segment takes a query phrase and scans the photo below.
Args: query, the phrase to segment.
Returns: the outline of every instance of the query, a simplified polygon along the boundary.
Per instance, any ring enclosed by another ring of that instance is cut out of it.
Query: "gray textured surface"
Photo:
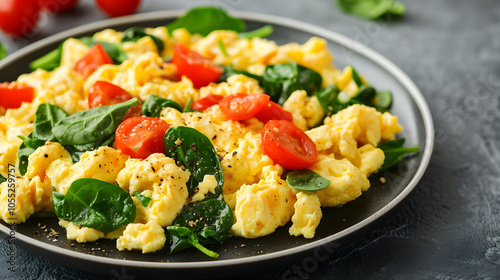
[[[250,11],[289,17],[322,26],[345,35],[371,47],[399,66],[419,87],[426,99],[433,114],[436,130],[436,143],[431,163],[421,182],[401,207],[352,240],[344,242],[327,257],[306,258],[282,270],[262,275],[251,275],[247,272],[240,279],[500,279],[500,273],[500,137],[500,110],[499,106],[500,82],[500,3],[495,0],[470,1],[466,0],[406,0],[407,16],[400,20],[365,21],[340,13],[333,0],[311,1],[292,0],[284,1],[244,1],[240,0],[182,1],[145,0],[139,12],[170,9],[179,9],[201,4],[217,4],[229,10]],[[62,266],[20,249],[16,250],[17,273],[8,272],[8,246],[6,240],[0,240],[0,276],[9,279],[105,279],[110,278]],[[69,14],[43,20],[41,27],[30,40],[11,40],[0,35],[0,40],[13,49],[65,29],[104,18],[90,0],[81,0],[78,9]],[[113,271],[114,279],[128,279],[125,271]]]

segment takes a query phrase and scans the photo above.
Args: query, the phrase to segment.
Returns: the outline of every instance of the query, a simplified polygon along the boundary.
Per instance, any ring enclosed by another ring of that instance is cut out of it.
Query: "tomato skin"
[[[211,94],[204,97],[198,99],[194,102],[192,103],[191,108],[192,109],[198,111],[204,111],[209,108],[215,105],[219,104],[219,103],[224,97],[220,95],[215,95]]]
[[[128,15],[135,13],[140,4],[141,0],[96,0],[98,7],[106,14],[111,17],[116,17]]]
[[[283,109],[281,106],[274,102],[269,100],[267,104],[255,115],[256,118],[265,123],[266,123],[270,120],[286,120],[290,122],[294,121],[293,120],[293,117],[291,113]]]
[[[121,152],[134,158],[144,159],[154,153],[164,153],[164,136],[169,127],[169,125],[164,121],[158,118],[142,116],[135,117],[132,117],[125,120],[118,126],[115,137],[115,142],[116,146]]]
[[[113,64],[113,61],[106,52],[101,45],[102,44],[97,43],[97,44],[93,46],[90,50],[81,60],[77,62],[74,69],[82,75],[86,79],[96,70],[101,66],[105,64]]]
[[[317,150],[314,142],[300,129],[295,126],[290,122],[285,120],[269,120],[266,124],[261,132],[262,146],[266,154],[276,163],[290,170],[305,169],[314,164],[317,158]]]
[[[220,108],[226,117],[234,121],[240,121],[252,118],[266,105],[270,98],[270,96],[266,94],[235,94],[224,97],[219,103]]]
[[[0,6],[0,28],[7,34],[15,36],[25,36],[32,32],[39,20],[41,9],[38,0],[2,0]]]
[[[39,0],[39,3],[41,7],[50,13],[63,13],[68,11],[72,9],[78,2],[78,0]]]
[[[0,106],[6,108],[4,109],[9,109],[18,108],[25,102],[32,103],[34,96],[34,88],[27,86],[18,85],[14,86],[9,83],[0,83]]]
[[[191,50],[185,46],[179,44],[175,45],[173,54],[172,61],[176,66],[179,77],[185,76],[191,80],[195,88],[201,88],[213,82],[217,82],[220,76],[223,72],[223,68],[215,64],[210,60]]]
[[[98,81],[89,88],[88,101],[89,108],[94,108],[94,107],[111,105],[119,103],[124,102],[133,98],[127,91],[120,87],[108,82],[104,81]],[[135,116],[140,116],[141,114],[142,105],[140,104],[130,108],[125,115],[125,119]]]

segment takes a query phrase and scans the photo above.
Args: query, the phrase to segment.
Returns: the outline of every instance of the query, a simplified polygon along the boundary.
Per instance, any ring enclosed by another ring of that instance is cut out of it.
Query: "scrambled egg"
[[[330,185],[324,189],[312,192],[294,190],[282,179],[285,169],[274,162],[263,150],[260,132],[265,124],[255,119],[239,122],[228,120],[216,105],[203,112],[182,113],[172,108],[163,108],[160,118],[172,126],[188,126],[196,129],[208,137],[219,155],[224,176],[223,197],[234,212],[235,222],[230,230],[232,235],[247,238],[255,238],[267,235],[291,221],[290,235],[313,238],[322,217],[321,207],[331,207],[344,204],[358,197],[370,187],[369,176],[377,172],[384,161],[384,153],[376,147],[381,142],[394,139],[396,134],[402,130],[396,117],[363,105],[353,105],[327,118],[316,97],[299,90],[293,93],[282,107],[293,115],[293,123],[302,130],[313,140],[319,153],[318,160],[310,169],[330,181]],[[184,29],[177,29],[170,36],[165,27],[145,29],[164,41],[165,49],[160,53],[150,36],[121,45],[129,58],[120,65],[103,65],[85,80],[72,68],[89,50],[88,46],[73,38],[66,40],[62,47],[61,66],[50,72],[39,70],[20,76],[15,83],[35,88],[35,100],[16,109],[8,109],[0,118],[0,176],[9,177],[8,165],[19,165],[17,153],[22,141],[18,136],[26,137],[32,132],[35,113],[40,104],[49,102],[60,107],[69,114],[88,109],[88,89],[97,81],[107,81],[121,87],[144,102],[154,95],[175,101],[184,107],[190,98],[194,100],[212,94],[224,96],[240,93],[265,93],[257,81],[244,75],[232,75],[224,82],[196,89],[188,78],[172,79],[176,74],[176,68],[164,63],[164,58],[171,57],[173,46],[178,43],[186,45],[217,64],[229,65],[261,76],[267,65],[294,61],[319,73],[323,79],[323,86],[334,84],[351,96],[357,92],[358,88],[352,77],[352,68],[346,67],[342,72],[333,65],[333,58],[323,39],[314,37],[302,45],[295,43],[279,46],[275,42],[262,38],[243,39],[231,31],[214,31],[206,37],[191,35]],[[129,192],[137,208],[136,220],[122,229],[106,234],[95,229],[79,226],[60,219],[60,225],[66,229],[68,239],[84,242],[92,242],[102,238],[116,239],[118,250],[140,250],[144,253],[157,251],[165,246],[166,239],[164,227],[169,226],[188,203],[201,200],[217,186],[215,176],[206,176],[200,186],[198,193],[191,197],[186,186],[191,173],[163,154],[153,154],[143,160],[130,158],[113,147],[102,147],[85,153],[79,162],[73,163],[71,156],[61,144],[48,141],[29,156],[27,173],[23,176],[16,172],[14,208],[9,206],[10,190],[7,182],[0,184],[0,216],[4,221],[22,223],[37,211],[53,211],[52,188],[64,195],[72,182],[80,178],[94,178],[115,184]],[[115,43],[121,41],[122,33],[108,29],[94,35],[95,39]],[[137,194],[151,198],[146,207],[138,198]],[[221,49],[220,44],[224,44],[225,52]]]

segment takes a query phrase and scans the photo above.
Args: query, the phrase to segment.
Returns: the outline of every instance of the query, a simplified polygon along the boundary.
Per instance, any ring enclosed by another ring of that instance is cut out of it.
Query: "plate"
[[[286,18],[252,13],[236,12],[231,15],[246,21],[249,30],[270,24],[274,27],[274,32],[269,38],[280,44],[292,42],[304,43],[312,36],[322,37],[327,40],[329,48],[335,56],[335,64],[339,69],[351,64],[369,80],[374,87],[381,90],[392,90],[394,97],[393,114],[397,115],[405,131],[398,135],[406,138],[406,146],[420,146],[420,153],[406,158],[403,162],[386,173],[387,182],[382,184],[376,175],[370,177],[371,188],[357,199],[341,207],[323,208],[323,217],[313,239],[289,236],[288,231],[290,224],[279,228],[273,234],[256,239],[230,238],[223,244],[208,247],[221,254],[217,260],[210,259],[194,249],[168,255],[166,249],[150,254],[143,254],[139,252],[118,251],[113,240],[100,240],[94,243],[81,244],[65,239],[65,230],[57,224],[55,216],[33,216],[26,223],[17,225],[15,236],[17,245],[63,264],[95,272],[111,273],[125,268],[128,274],[146,273],[152,276],[168,276],[196,277],[212,275],[216,272],[218,276],[240,274],[244,271],[256,271],[272,267],[291,258],[324,246],[328,246],[341,239],[349,236],[377,220],[403,200],[415,187],[423,175],[431,157],[434,140],[434,131],[432,119],[429,109],[421,93],[411,80],[395,65],[369,48],[343,36],[317,26]],[[20,74],[30,72],[29,66],[30,62],[56,48],[65,38],[87,36],[106,28],[121,30],[134,26],[153,27],[163,25],[182,15],[186,11],[168,11],[133,15],[126,17],[110,19],[86,25],[60,33],[32,44],[12,54],[0,62],[0,82],[15,80]],[[0,231],[8,235],[11,231],[8,224],[1,221]],[[50,234],[52,228],[59,233],[58,239]]]

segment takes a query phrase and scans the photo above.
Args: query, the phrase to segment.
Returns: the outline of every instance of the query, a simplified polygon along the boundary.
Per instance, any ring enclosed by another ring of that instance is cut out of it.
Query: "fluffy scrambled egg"
[[[330,185],[324,189],[312,192],[294,190],[282,179],[285,169],[266,155],[262,147],[261,133],[264,123],[255,119],[239,122],[228,120],[216,105],[203,112],[180,112],[171,108],[163,108],[160,118],[172,126],[187,126],[197,129],[209,138],[219,155],[224,178],[223,197],[234,212],[235,222],[230,230],[232,235],[247,238],[255,238],[269,234],[291,222],[290,235],[313,238],[322,217],[322,208],[342,205],[358,197],[370,187],[369,176],[378,171],[384,161],[384,153],[376,147],[381,142],[394,139],[396,134],[402,130],[395,116],[363,105],[353,105],[327,118],[315,95],[309,97],[305,91],[299,90],[293,93],[282,107],[293,115],[293,124],[303,130],[313,140],[319,153],[318,160],[310,169],[330,181]],[[69,114],[88,109],[88,90],[97,81],[106,81],[119,86],[144,102],[154,95],[175,101],[184,107],[190,98],[194,100],[213,94],[224,96],[240,93],[265,93],[257,81],[244,75],[232,75],[227,81],[196,89],[187,77],[174,78],[177,69],[164,63],[164,59],[171,56],[174,44],[184,44],[217,64],[228,65],[261,76],[267,65],[294,61],[319,73],[323,79],[323,86],[334,84],[341,90],[352,96],[358,89],[352,77],[352,68],[346,67],[342,72],[333,65],[333,57],[322,38],[313,37],[303,44],[293,43],[280,46],[272,41],[260,38],[246,39],[231,31],[214,31],[206,37],[189,34],[185,29],[177,29],[170,36],[165,27],[145,30],[163,40],[166,48],[160,53],[150,36],[134,42],[128,42],[121,45],[129,58],[119,65],[104,64],[85,80],[74,69],[75,64],[89,51],[89,47],[76,39],[67,39],[62,46],[61,66],[51,72],[39,70],[21,76],[14,83],[34,87],[35,93],[34,100],[16,109],[8,109],[0,118],[0,175],[8,179],[8,165],[18,166],[18,149],[22,142],[17,136],[27,137],[32,132],[36,109],[41,103],[49,102],[60,107]],[[35,213],[41,211],[53,211],[52,189],[65,194],[71,183],[80,178],[94,178],[118,185],[130,194],[137,208],[136,220],[122,229],[106,234],[95,229],[78,226],[62,219],[59,223],[66,229],[68,239],[88,243],[103,238],[117,239],[118,250],[140,250],[144,253],[157,251],[164,247],[166,240],[164,227],[169,226],[188,203],[201,200],[217,186],[215,176],[206,176],[194,196],[190,196],[187,185],[190,173],[164,154],[153,154],[143,160],[131,158],[112,147],[103,147],[87,152],[75,164],[64,146],[56,142],[48,141],[29,156],[27,172],[23,177],[16,171],[14,208],[9,206],[10,191],[7,182],[0,184],[0,216],[4,221],[22,223]],[[108,29],[94,35],[95,39],[114,43],[121,42],[122,32]],[[138,198],[137,194],[151,198],[146,207]],[[221,50],[220,44],[224,45],[225,51]]]

